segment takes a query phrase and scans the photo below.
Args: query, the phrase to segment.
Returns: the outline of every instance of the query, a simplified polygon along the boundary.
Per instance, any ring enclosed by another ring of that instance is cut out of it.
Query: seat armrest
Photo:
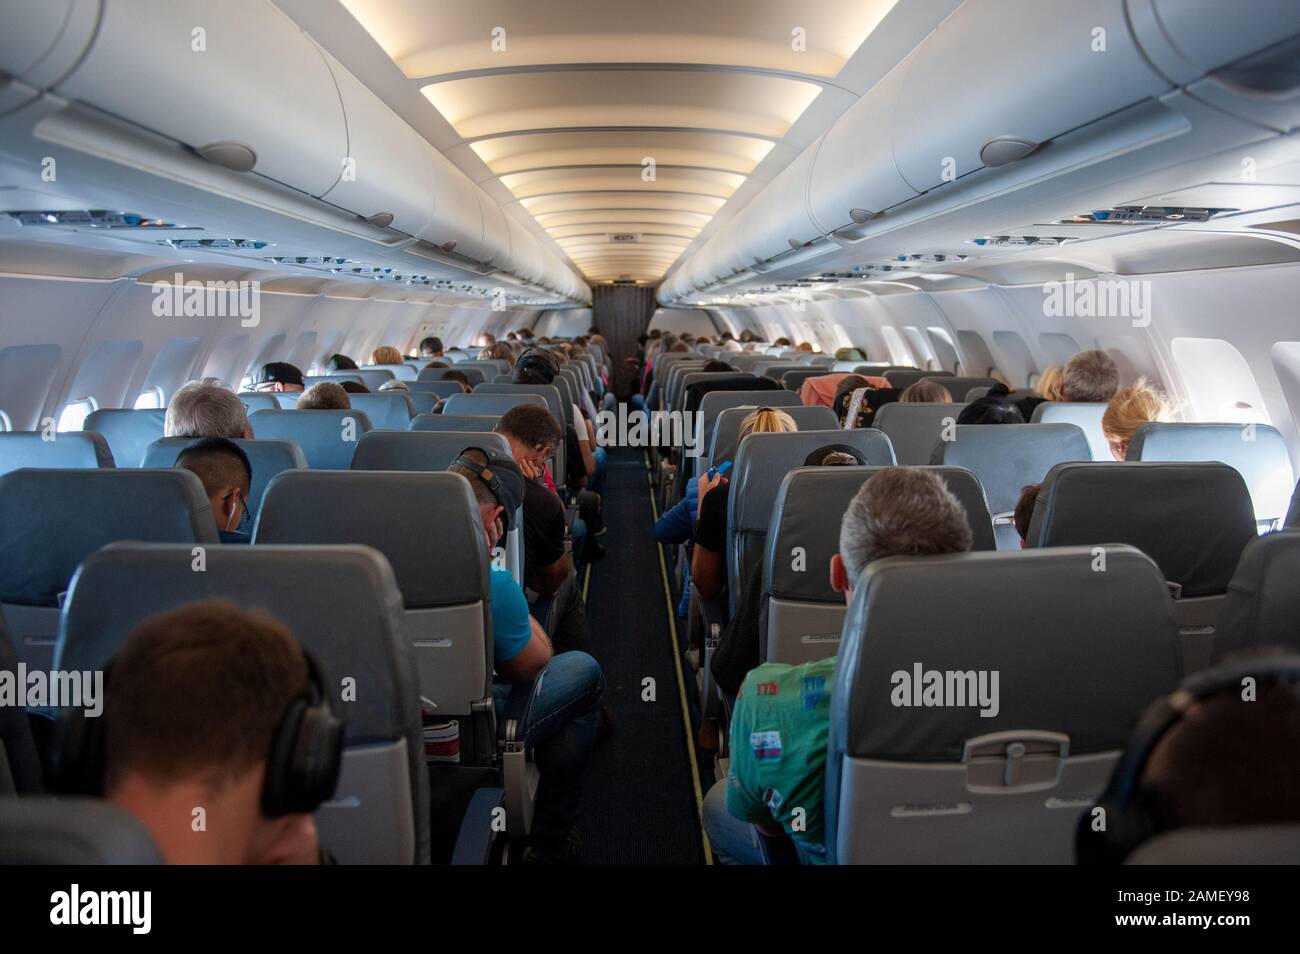
[[[510,836],[526,837],[530,833],[540,776],[536,765],[529,761],[524,731],[533,703],[545,677],[545,671],[531,684],[513,684],[505,705],[505,711],[498,723],[498,736],[503,776],[507,831]]]
[[[464,814],[450,861],[451,865],[485,865],[489,860],[496,833],[494,829],[497,809],[504,807],[505,793],[503,788],[491,786],[478,789],[474,794]]]

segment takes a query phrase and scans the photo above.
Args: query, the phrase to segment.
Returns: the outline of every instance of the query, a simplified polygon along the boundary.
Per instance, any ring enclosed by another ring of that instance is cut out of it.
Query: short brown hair
[[[559,424],[546,408],[528,404],[512,407],[500,418],[496,431],[529,447],[544,445],[554,448],[558,446],[563,436]]]
[[[269,615],[245,611],[230,602],[211,600],[194,603],[147,619],[134,629],[112,662],[111,684],[106,695],[106,787],[111,791],[128,772],[165,783],[198,776],[214,788],[247,774],[269,756],[277,727],[290,702],[309,691],[305,655],[287,628]]]
[[[900,555],[923,555],[964,552],[971,548],[973,537],[964,508],[939,477],[921,468],[902,466],[883,469],[866,480],[847,508],[841,524],[839,552],[851,581],[855,580],[863,568],[874,559]]]
[[[1022,488],[1021,494],[1014,509],[1013,518],[1014,525],[1021,540],[1026,541],[1028,537],[1028,531],[1037,499],[1041,489],[1041,484],[1031,484]]]
[[[1068,402],[1107,402],[1114,395],[1119,385],[1119,374],[1117,364],[1106,352],[1099,350],[1088,350],[1073,356],[1063,369],[1061,387],[1063,399]]]
[[[338,409],[350,409],[351,405],[348,393],[340,383],[329,381],[314,384],[304,392],[297,400],[295,407],[300,410]]]

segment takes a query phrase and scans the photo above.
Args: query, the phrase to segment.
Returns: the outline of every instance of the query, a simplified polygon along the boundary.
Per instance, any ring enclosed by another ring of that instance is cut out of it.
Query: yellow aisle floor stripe
[[[671,590],[662,548],[656,539],[654,544],[658,557],[661,574],[661,580],[669,624],[669,630],[684,731],[688,750],[689,762],[700,827],[705,864],[712,865],[713,859],[710,843],[704,831],[702,812],[703,795],[686,692],[686,688],[676,627],[675,609],[672,604]],[[658,514],[647,454],[647,482],[653,519],[657,522]]]

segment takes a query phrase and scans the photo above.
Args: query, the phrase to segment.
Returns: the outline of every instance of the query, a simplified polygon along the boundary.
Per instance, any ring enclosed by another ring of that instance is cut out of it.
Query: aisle
[[[586,864],[701,864],[705,860],[677,673],[672,648],[643,455],[630,449],[611,450],[605,492],[605,518],[609,531],[601,538],[609,554],[592,568],[587,611],[593,647],[608,682],[606,699],[613,711],[615,732],[598,745],[585,789],[580,826]],[[653,679],[654,701],[643,701],[646,678]]]

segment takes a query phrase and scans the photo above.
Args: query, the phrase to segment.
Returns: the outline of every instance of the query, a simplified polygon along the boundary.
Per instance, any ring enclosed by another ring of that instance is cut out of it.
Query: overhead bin
[[[920,193],[988,165],[1000,165],[1065,132],[1170,89],[1172,85],[1148,64],[1130,33],[1123,0],[1091,0],[1086,4],[1057,0],[984,0],[963,4],[915,49],[901,66],[897,103],[884,136],[891,143],[900,175]]]
[[[814,158],[809,189],[809,202],[812,214],[821,233],[844,230],[843,239],[854,240],[853,230],[885,210],[918,194],[901,175],[894,161],[894,144],[890,136],[905,71],[896,68],[888,74],[849,110],[824,136]],[[945,106],[935,116],[946,122],[950,118]]]
[[[89,45],[94,35],[100,7],[99,0],[45,0],[34,2],[3,3],[1,19],[4,27],[0,32],[0,69],[34,90],[46,89],[70,70]],[[0,108],[7,102],[0,90]]]
[[[224,0],[218,12],[204,0],[134,0],[128,3],[105,3],[93,44],[71,75],[57,86],[58,93],[126,119],[186,145],[228,168],[256,173],[319,198],[338,182],[348,150],[347,125],[334,78],[320,50],[293,22],[266,0]]]
[[[1252,0],[1244,5],[1223,4],[1223,0],[1128,0],[1128,11],[1134,35],[1149,61],[1174,84],[1185,85],[1210,72],[1300,33],[1300,5],[1293,0]]]
[[[509,272],[526,281],[536,281],[541,279],[544,266],[539,243],[535,236],[513,218],[506,216],[510,237],[510,254],[507,267]]]
[[[800,246],[823,235],[808,209],[808,184],[817,149],[821,142],[820,138],[786,167],[772,181],[745,209],[743,230],[736,230],[739,237],[739,255],[750,265],[790,251],[796,243]]]
[[[479,204],[483,225],[482,242],[484,253],[489,257],[485,260],[496,266],[508,260],[510,248],[510,234],[507,222],[507,216],[503,209],[479,187],[475,189]]]
[[[477,262],[486,263],[495,259],[494,250],[484,242],[484,217],[478,194],[481,190],[465,174],[443,155],[434,151],[433,158],[432,190],[434,202],[434,214],[420,237],[451,254],[459,255]]]
[[[392,228],[412,236],[420,236],[433,217],[436,197],[430,186],[434,173],[433,148],[331,55],[321,50],[337,86],[344,112],[347,134],[346,158],[338,182],[321,197],[383,228]]]

